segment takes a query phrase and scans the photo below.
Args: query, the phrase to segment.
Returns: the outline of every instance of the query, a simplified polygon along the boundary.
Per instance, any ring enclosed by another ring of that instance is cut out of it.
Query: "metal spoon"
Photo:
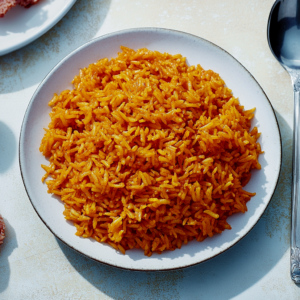
[[[300,0],[276,0],[271,10],[269,17],[267,30],[269,47],[276,58],[287,71],[290,75],[294,89],[294,120],[293,143],[293,164],[292,197],[291,237],[291,278],[296,283],[300,283],[300,127],[300,66]]]

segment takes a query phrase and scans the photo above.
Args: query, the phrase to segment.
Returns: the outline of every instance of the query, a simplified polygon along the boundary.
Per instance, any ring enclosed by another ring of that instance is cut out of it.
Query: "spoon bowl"
[[[270,48],[274,55],[277,59],[285,68],[294,69],[300,69],[300,1],[294,0],[279,0],[281,1],[276,1],[271,11],[269,20],[268,25],[268,39]]]
[[[290,74],[294,89],[294,120],[293,143],[293,169],[292,192],[292,205],[291,228],[291,278],[296,283],[300,283],[300,168],[299,164],[300,156],[300,106],[300,1],[296,0],[276,0],[271,10],[268,22],[267,33],[269,46],[274,56],[288,72]]]

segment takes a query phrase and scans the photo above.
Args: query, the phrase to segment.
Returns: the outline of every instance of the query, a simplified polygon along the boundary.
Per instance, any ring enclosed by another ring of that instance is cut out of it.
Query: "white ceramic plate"
[[[27,9],[18,5],[14,7],[2,18],[0,18],[0,56],[9,53],[26,45],[38,38],[50,29],[66,14],[76,1],[77,0],[43,0]]]
[[[48,75],[42,82],[33,96],[26,112],[21,130],[20,143],[20,168],[28,195],[37,213],[49,229],[61,240],[74,249],[97,261],[118,267],[135,270],[167,270],[185,267],[205,261],[223,252],[235,244],[249,232],[257,222],[265,210],[274,192],[279,175],[281,164],[281,141],[278,126],[274,112],[270,103],[260,86],[246,69],[230,55],[217,46],[196,36],[180,32],[155,28],[145,28],[127,30],[110,34],[93,40],[77,49],[60,62]],[[48,115],[50,111],[48,104],[54,93],[58,93],[67,88],[72,88],[70,82],[80,69],[104,57],[115,57],[121,44],[135,49],[146,47],[152,50],[174,54],[180,53],[186,57],[189,64],[194,65],[199,63],[206,69],[211,69],[219,73],[247,110],[256,106],[257,110],[252,125],[257,127],[262,134],[259,140],[265,153],[258,158],[263,168],[259,171],[253,171],[252,178],[245,190],[258,193],[248,204],[248,212],[232,216],[227,220],[233,228],[200,243],[193,241],[174,251],[167,251],[160,255],[154,254],[150,257],[145,257],[142,250],[130,250],[124,255],[105,244],[100,244],[91,239],[85,239],[75,236],[75,227],[66,221],[62,215],[64,207],[62,203],[49,195],[46,186],[40,182],[44,172],[39,165],[48,163],[39,151],[39,145],[50,119]]]

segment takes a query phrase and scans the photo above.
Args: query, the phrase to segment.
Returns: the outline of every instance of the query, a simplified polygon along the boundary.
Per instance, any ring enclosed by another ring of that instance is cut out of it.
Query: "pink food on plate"
[[[0,245],[2,244],[5,237],[5,224],[3,219],[1,215],[0,216]]]
[[[5,16],[6,13],[12,8],[19,4],[20,5],[26,8],[28,8],[35,4],[36,4],[41,0],[0,0],[0,18]]]

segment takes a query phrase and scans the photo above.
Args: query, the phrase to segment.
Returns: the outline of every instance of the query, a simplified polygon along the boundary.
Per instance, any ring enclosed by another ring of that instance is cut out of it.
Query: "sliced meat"
[[[5,237],[5,224],[3,219],[1,215],[0,216],[0,245],[2,244]]]
[[[0,0],[0,18],[5,16],[4,15],[13,7],[16,6],[19,2],[19,0]]]
[[[38,3],[40,0],[20,0],[19,3],[20,5],[26,7],[24,8],[28,8],[33,5]]]

